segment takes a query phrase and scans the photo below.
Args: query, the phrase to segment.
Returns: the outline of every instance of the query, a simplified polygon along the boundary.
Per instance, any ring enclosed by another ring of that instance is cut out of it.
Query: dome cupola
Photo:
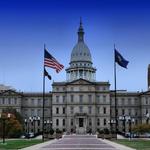
[[[96,69],[92,67],[92,60],[90,51],[87,45],[85,44],[84,39],[84,31],[81,19],[80,18],[80,23],[79,28],[77,33],[78,35],[78,39],[77,43],[74,47],[71,54],[70,65],[70,67],[66,69],[67,77],[67,81],[71,81],[76,80],[80,78],[85,79],[91,81],[95,81],[95,75]]]
[[[90,51],[86,44],[84,42],[84,32],[81,19],[80,20],[80,24],[77,34],[78,32],[78,41],[76,45],[74,47],[71,54],[71,58],[70,63],[73,62],[81,61],[84,62],[82,61],[88,62],[92,62],[91,55]]]

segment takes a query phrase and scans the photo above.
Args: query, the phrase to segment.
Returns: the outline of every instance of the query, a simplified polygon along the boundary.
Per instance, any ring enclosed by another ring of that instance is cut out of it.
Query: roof
[[[80,61],[84,62],[82,61],[91,62],[92,62],[91,54],[89,49],[88,47],[84,42],[84,33],[81,19],[80,21],[80,25],[78,31],[78,42],[74,47],[71,54],[71,58],[70,62],[75,62]]]

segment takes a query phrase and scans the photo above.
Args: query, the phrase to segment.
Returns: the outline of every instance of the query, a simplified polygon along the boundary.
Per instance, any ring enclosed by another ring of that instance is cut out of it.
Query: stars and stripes
[[[58,74],[64,67],[64,66],[57,61],[45,48],[44,53],[44,65],[45,67],[49,67],[55,69]]]

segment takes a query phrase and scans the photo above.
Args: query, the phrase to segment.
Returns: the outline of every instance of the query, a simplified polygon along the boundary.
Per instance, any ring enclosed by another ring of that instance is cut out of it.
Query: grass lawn
[[[114,141],[120,144],[125,145],[129,147],[133,148],[137,150],[150,150],[150,140],[144,140],[138,139],[134,139],[130,141],[127,139],[121,139],[116,141]]]
[[[17,139],[19,140],[6,140],[6,144],[3,144],[1,140],[0,143],[0,150],[4,150],[8,149],[15,150],[26,147],[37,144],[42,142],[42,140],[34,139],[29,140],[31,139],[19,139],[21,140]]]

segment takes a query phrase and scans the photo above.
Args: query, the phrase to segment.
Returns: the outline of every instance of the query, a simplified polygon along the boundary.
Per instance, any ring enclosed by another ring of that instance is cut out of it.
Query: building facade
[[[81,20],[78,31],[78,38],[77,43],[74,47],[71,53],[71,57],[70,61],[69,66],[66,70],[66,82],[52,82],[52,92],[46,93],[45,96],[45,104],[44,115],[45,113],[44,121],[46,129],[47,130],[52,127],[54,130],[59,129],[65,131],[69,133],[74,132],[80,134],[84,134],[90,132],[95,133],[98,129],[102,129],[106,128],[111,129],[113,124],[115,121],[115,96],[114,91],[110,90],[110,83],[106,81],[107,82],[100,82],[96,80],[96,70],[93,66],[91,53],[88,47],[84,41],[84,32]],[[16,109],[17,111],[21,113],[25,121],[25,131],[36,132],[42,131],[42,126],[43,120],[42,116],[43,112],[42,106],[43,106],[43,93],[28,93],[18,92],[13,89],[9,87],[4,86],[0,86],[1,91],[0,98],[0,111],[8,107]],[[148,90],[145,92],[129,92],[121,90],[117,92],[117,99],[116,103],[117,107],[117,114],[118,130],[126,132],[129,130],[129,123],[127,118],[131,117],[132,121],[132,125],[142,123],[149,123],[150,105],[150,93],[149,89],[150,83],[150,67],[148,67]],[[122,118],[125,118],[125,123],[126,125],[124,129],[123,123],[124,123]]]

